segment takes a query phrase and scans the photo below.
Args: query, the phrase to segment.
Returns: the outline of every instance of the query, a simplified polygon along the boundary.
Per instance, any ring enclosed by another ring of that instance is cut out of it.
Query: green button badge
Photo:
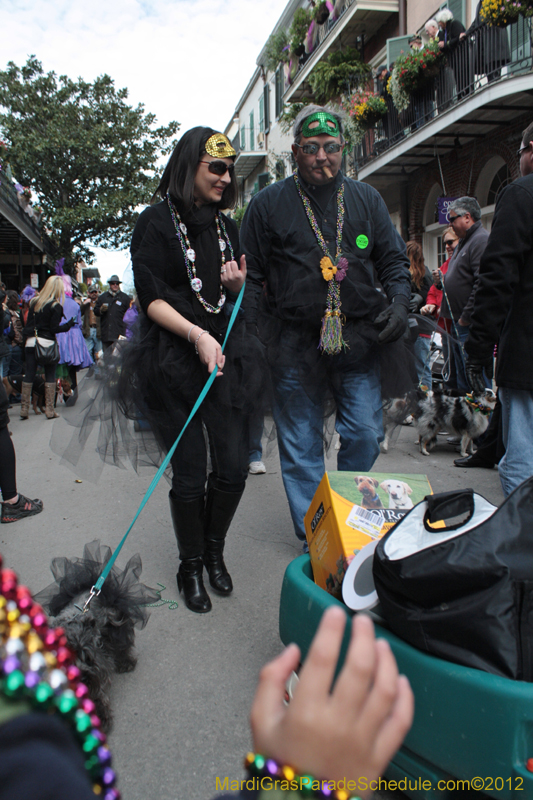
[[[357,237],[356,242],[357,246],[361,249],[365,249],[368,245],[369,244],[369,240],[367,236],[362,234]]]

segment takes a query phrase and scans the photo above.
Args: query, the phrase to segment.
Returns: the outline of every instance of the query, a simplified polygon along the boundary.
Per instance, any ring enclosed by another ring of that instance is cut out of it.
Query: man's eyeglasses
[[[109,286],[119,286],[119,283],[117,282],[111,282],[110,281]]]
[[[345,145],[334,142],[330,142],[323,145],[323,146],[317,143],[309,143],[302,145],[295,143],[297,147],[301,148],[304,154],[309,155],[316,155],[319,151],[322,146],[324,151],[328,155],[334,154],[339,152]]]
[[[517,157],[520,158],[521,158],[521,154],[525,151],[529,149],[531,143],[528,143],[528,144],[521,147],[520,148],[517,152]]]
[[[452,225],[454,221],[464,216],[464,214],[456,214],[458,215],[451,217],[450,215],[448,218],[449,221]]]
[[[215,160],[210,162],[204,161],[200,161],[200,163],[204,163],[208,165],[208,171],[219,176],[224,176],[229,170],[230,176],[234,173],[235,166],[233,163],[229,165],[222,161]]]

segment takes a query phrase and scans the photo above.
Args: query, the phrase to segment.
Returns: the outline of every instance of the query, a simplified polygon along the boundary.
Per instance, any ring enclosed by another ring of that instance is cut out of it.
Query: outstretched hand
[[[336,606],[325,611],[300,674],[300,679],[288,708],[284,704],[285,683],[299,662],[300,652],[296,645],[291,645],[276,659],[263,668],[251,713],[251,723],[255,750],[295,769],[298,774],[311,774],[316,780],[357,781],[358,795],[370,797],[369,783],[379,777],[402,742],[412,723],[414,706],[412,691],[406,677],[399,675],[395,659],[386,640],[375,640],[373,623],[368,616],[358,615],[353,618],[350,646],[342,669],[331,691],[346,622],[346,613]]]
[[[221,281],[223,286],[228,290],[235,293],[238,293],[242,287],[246,278],[247,271],[246,268],[246,259],[244,253],[240,259],[240,265],[235,261],[226,262],[221,271]]]

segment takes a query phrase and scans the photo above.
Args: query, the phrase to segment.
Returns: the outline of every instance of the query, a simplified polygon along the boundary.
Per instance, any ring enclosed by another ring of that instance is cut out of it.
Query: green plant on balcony
[[[309,80],[315,101],[322,105],[343,95],[349,94],[354,87],[362,85],[370,75],[370,67],[362,61],[358,50],[350,47],[345,50],[334,52],[317,64],[309,76]]]
[[[275,33],[271,34],[265,46],[265,67],[271,72],[275,72],[280,62],[286,63],[289,59],[289,39],[285,30],[280,30]]]
[[[397,59],[390,79],[388,83],[387,88],[392,97],[396,109],[400,112],[408,107],[412,93],[421,89],[438,74],[443,64],[444,56],[438,46],[438,42],[430,42],[422,50],[400,55]]]
[[[525,17],[533,17],[533,2],[529,0],[483,0],[480,15],[481,19],[489,25],[494,26],[504,27],[516,20],[520,14]]]
[[[327,5],[326,0],[320,0],[315,6],[312,12],[312,19],[319,25],[324,24],[327,20],[329,16],[329,9]]]
[[[290,46],[291,55],[299,56],[305,52],[305,41],[309,27],[312,21],[311,13],[308,9],[299,8],[295,13],[289,30]]]

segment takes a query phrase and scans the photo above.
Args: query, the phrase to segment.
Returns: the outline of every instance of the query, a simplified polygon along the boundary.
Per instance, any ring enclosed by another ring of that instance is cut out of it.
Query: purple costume
[[[67,295],[63,304],[63,322],[75,317],[76,321],[75,325],[67,332],[58,334],[56,336],[60,351],[60,359],[59,363],[82,368],[88,367],[94,363],[87,348],[82,332],[81,325],[81,311],[79,306],[72,298]]]

